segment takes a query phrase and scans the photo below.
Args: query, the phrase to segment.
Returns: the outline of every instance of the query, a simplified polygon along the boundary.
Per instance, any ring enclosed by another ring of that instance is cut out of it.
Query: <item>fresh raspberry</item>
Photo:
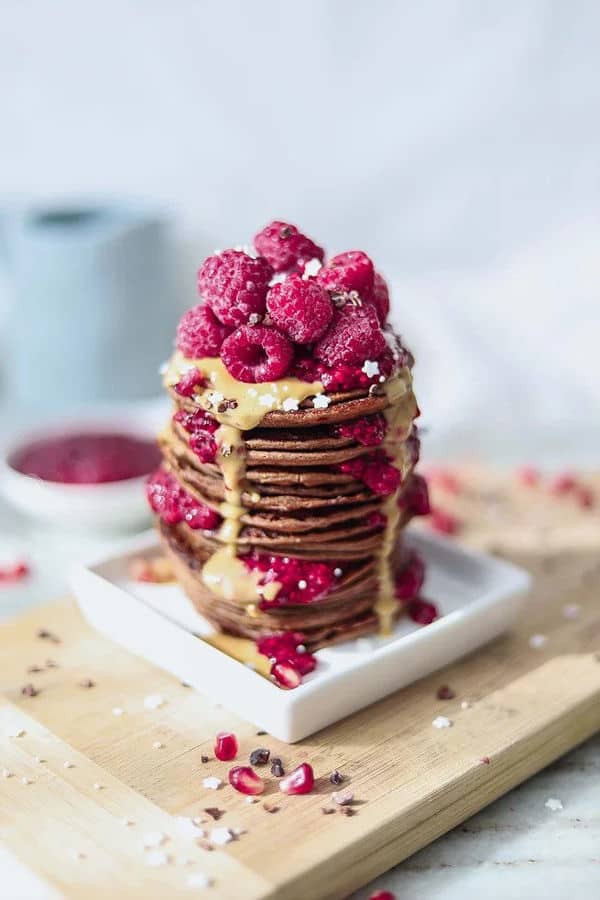
[[[362,363],[366,360],[376,360],[386,350],[386,341],[380,327],[375,309],[372,305],[358,306],[347,304],[340,309],[335,311],[333,321],[329,329],[315,346],[315,356],[329,366]]]
[[[378,272],[374,273],[374,282],[372,296],[372,302],[376,309],[380,323],[383,325],[387,319],[390,309],[390,301],[389,290],[386,282]]]
[[[235,327],[249,322],[252,316],[262,317],[265,311],[266,297],[269,283],[273,274],[273,269],[264,257],[253,258],[242,251],[234,250],[226,250],[221,253],[208,257],[198,271],[198,289],[200,294],[209,305],[217,317],[223,324]]]
[[[213,530],[220,524],[221,518],[214,510],[197,500],[183,489],[171,474],[161,467],[149,479],[146,486],[147,499],[152,509],[165,524],[174,525],[184,522],[192,529]]]
[[[430,514],[431,510],[427,483],[423,476],[417,474],[413,474],[405,489],[399,499],[399,506],[415,516],[426,516]]]
[[[337,255],[328,261],[327,265],[321,269],[317,275],[317,279],[328,291],[336,293],[347,293],[355,291],[365,303],[372,299],[374,284],[374,269],[372,261],[363,251],[349,251]]]
[[[440,533],[450,535],[454,535],[460,531],[461,525],[460,520],[450,513],[441,509],[436,508],[431,510],[430,516],[428,522],[431,529]]]
[[[390,459],[385,452],[379,450],[370,454],[341,463],[338,467],[340,471],[351,476],[367,485],[376,495],[385,496],[393,494],[397,489],[400,483],[400,472],[391,464]]]
[[[237,329],[224,341],[221,351],[221,357],[230,374],[239,381],[250,383],[273,381],[283,377],[288,371],[293,358],[293,346],[280,331],[272,327],[243,325]]]
[[[407,611],[411,619],[418,624],[425,625],[430,624],[439,617],[439,613],[435,604],[422,598],[417,598],[407,604]]]
[[[272,287],[267,296],[267,309],[272,320],[290,339],[300,344],[307,344],[318,340],[325,332],[333,317],[333,306],[327,291],[313,279],[303,280],[299,275],[293,275]]]
[[[201,409],[191,413],[181,410],[175,413],[173,417],[174,421],[179,423],[190,435],[189,446],[203,463],[209,463],[215,460],[217,453],[217,444],[213,436],[220,424],[207,412]]]
[[[395,595],[398,600],[405,603],[412,600],[417,596],[423,585],[425,573],[425,567],[423,561],[419,555],[413,551],[410,555],[408,562],[400,572],[396,575],[395,582]]]
[[[342,364],[330,366],[316,360],[312,354],[297,352],[291,373],[295,377],[308,382],[320,380],[326,390],[331,392],[351,390],[358,388],[367,388],[379,382],[381,375],[386,379],[394,372],[395,364],[393,355],[390,349],[386,348],[381,356],[376,360],[379,368],[377,373],[369,376],[364,372],[362,365],[350,364]]]
[[[386,420],[382,414],[376,414],[371,416],[361,417],[350,422],[342,424],[336,427],[336,432],[339,436],[351,438],[357,442],[364,446],[376,446],[382,443],[386,433]]]
[[[279,221],[273,221],[255,236],[254,245],[258,253],[265,257],[276,272],[302,272],[304,267],[305,263],[315,258],[322,262],[324,258],[324,250],[303,234],[295,226]]]
[[[187,358],[196,359],[203,357],[218,357],[223,340],[231,333],[231,329],[220,322],[209,307],[204,304],[199,304],[186,312],[182,317],[177,328],[176,346]]]
[[[206,387],[206,381],[201,372],[195,368],[189,368],[182,376],[179,382],[174,385],[173,389],[178,395],[189,398],[193,396],[197,387]]]

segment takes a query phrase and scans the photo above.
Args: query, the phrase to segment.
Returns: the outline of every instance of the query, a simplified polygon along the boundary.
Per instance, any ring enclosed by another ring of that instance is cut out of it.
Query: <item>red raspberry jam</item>
[[[218,421],[205,411],[201,409],[191,413],[180,410],[174,414],[173,420],[181,425],[190,436],[189,445],[192,450],[203,463],[209,463],[215,460],[217,453],[217,444],[213,436],[219,427]]]
[[[257,640],[256,645],[259,653],[268,657],[274,664],[278,663],[292,667],[302,676],[313,671],[317,663],[316,657],[304,650],[304,634],[297,632],[284,632],[276,634],[268,635]]]
[[[272,555],[264,555],[253,552],[242,559],[249,570],[263,573],[258,585],[266,585],[277,581],[281,586],[274,600],[261,600],[260,609],[266,609],[289,605],[303,605],[317,602],[327,596],[337,580],[335,573],[336,564],[328,564]]]
[[[125,434],[115,433],[90,432],[67,434],[57,437],[38,440],[17,450],[9,460],[11,467],[20,473],[47,481],[66,484],[97,484],[115,482],[147,475],[156,467],[160,460],[160,453],[154,442]]]
[[[183,489],[172,475],[161,467],[149,478],[146,487],[148,501],[154,513],[158,515],[165,524],[174,525],[184,522],[192,529],[213,530],[218,527],[221,521],[219,514],[199,501]]]

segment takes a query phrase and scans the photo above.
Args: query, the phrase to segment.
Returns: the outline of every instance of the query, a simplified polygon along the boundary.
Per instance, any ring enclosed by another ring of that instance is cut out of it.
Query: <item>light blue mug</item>
[[[12,293],[1,334],[2,380],[9,404],[24,410],[44,412],[79,407],[93,403],[124,402],[156,395],[159,389],[157,368],[170,352],[177,311],[174,293],[174,265],[168,224],[161,215],[141,206],[110,202],[105,204],[47,206],[0,212],[0,265],[5,267]]]

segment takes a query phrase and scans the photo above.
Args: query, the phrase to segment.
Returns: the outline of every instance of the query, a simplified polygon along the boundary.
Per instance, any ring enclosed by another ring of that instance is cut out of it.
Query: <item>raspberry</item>
[[[386,341],[380,327],[375,309],[372,305],[361,306],[347,305],[336,311],[331,326],[315,347],[315,354],[318,359],[330,366],[361,363],[368,359],[375,360],[386,350]]]
[[[209,307],[203,304],[199,304],[186,312],[182,317],[177,328],[176,347],[187,357],[193,359],[218,356],[223,340],[231,333],[231,329],[220,322]]]
[[[443,534],[453,535],[459,532],[461,527],[460,521],[452,514],[438,508],[431,510],[428,524],[433,530]]]
[[[332,292],[347,293],[354,291],[358,293],[362,300],[366,302],[372,299],[374,284],[374,269],[372,261],[363,251],[349,251],[337,255],[330,260],[325,267],[321,269],[317,276],[317,280],[327,289]]]
[[[213,436],[219,426],[218,421],[205,411],[200,409],[191,414],[180,409],[172,418],[177,422],[190,434],[189,446],[204,464],[215,461],[218,447]]]
[[[400,484],[400,473],[390,462],[390,458],[383,451],[379,450],[365,456],[350,460],[339,464],[339,470],[366,484],[373,492],[381,496],[387,496],[394,493]]]
[[[419,555],[413,551],[410,555],[408,562],[402,570],[396,575],[395,582],[395,597],[402,602],[407,602],[412,600],[417,596],[423,585],[425,574],[425,569],[423,561]]]
[[[201,372],[195,368],[190,368],[181,378],[179,382],[174,385],[173,390],[179,395],[185,397],[193,397],[196,387],[206,387],[206,381]]]
[[[149,479],[146,486],[147,498],[152,509],[165,524],[175,525],[185,521],[191,529],[213,530],[219,525],[221,518],[216,512],[196,499],[182,488],[173,476],[163,468],[159,468]]]
[[[328,327],[333,317],[333,306],[327,291],[313,279],[304,280],[297,274],[273,286],[267,295],[267,309],[272,320],[290,339],[300,344],[312,343],[320,338]]]
[[[379,414],[363,417],[337,426],[336,431],[339,436],[351,438],[357,442],[364,446],[376,446],[382,443],[386,433],[386,421],[383,415]]]
[[[279,221],[273,221],[255,236],[254,245],[258,253],[265,257],[276,272],[302,272],[305,263],[315,258],[322,262],[324,257],[324,250],[303,234],[295,226]]]
[[[273,381],[283,377],[287,373],[293,358],[293,346],[280,331],[272,327],[243,325],[237,329],[224,341],[221,351],[221,357],[230,374],[239,381],[250,383]]]
[[[264,257],[254,258],[241,251],[233,250],[226,250],[221,253],[208,257],[198,271],[198,290],[218,318],[223,324],[235,327],[247,323],[251,316],[261,316],[265,313],[266,296],[269,282],[273,274],[273,269]]]
[[[435,604],[422,598],[417,598],[407,604],[407,611],[411,619],[418,624],[425,625],[430,624],[439,617],[439,613]]]
[[[384,324],[388,316],[390,308],[390,301],[389,292],[387,284],[383,278],[379,273],[375,272],[374,277],[374,283],[372,295],[372,302],[377,312],[380,323]]]
[[[430,514],[431,510],[427,483],[423,476],[417,474],[413,474],[409,483],[399,499],[399,506],[416,516],[425,516]]]

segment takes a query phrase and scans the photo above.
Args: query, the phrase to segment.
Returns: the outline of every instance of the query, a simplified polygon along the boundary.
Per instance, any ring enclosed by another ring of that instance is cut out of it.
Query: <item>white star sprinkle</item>
[[[299,408],[299,402],[294,398],[288,397],[283,401],[282,406],[283,411],[289,412],[292,411],[297,411]]]
[[[361,370],[366,376],[370,378],[380,373],[379,364],[375,361],[370,360],[366,360],[363,365]]]
[[[321,261],[317,258],[313,258],[305,263],[303,272],[302,276],[303,280],[307,280],[308,278],[316,276],[322,267]]]
[[[325,409],[330,405],[331,401],[330,397],[324,394],[320,394],[313,398],[313,407],[317,409]]]
[[[433,727],[439,729],[443,729],[451,727],[453,723],[451,720],[444,716],[437,716],[432,722]]]
[[[549,798],[545,803],[545,807],[552,811],[556,811],[563,810],[563,805],[560,799],[556,798]]]
[[[205,777],[202,782],[204,787],[213,790],[217,790],[222,786],[223,782],[222,780],[218,778],[213,776]]]
[[[233,835],[230,829],[225,827],[211,829],[210,836],[210,842],[218,846],[222,846],[232,841],[233,839]]]
[[[205,837],[205,831],[197,825],[192,819],[180,816],[175,818],[175,820],[178,830],[182,836],[192,839]]]

